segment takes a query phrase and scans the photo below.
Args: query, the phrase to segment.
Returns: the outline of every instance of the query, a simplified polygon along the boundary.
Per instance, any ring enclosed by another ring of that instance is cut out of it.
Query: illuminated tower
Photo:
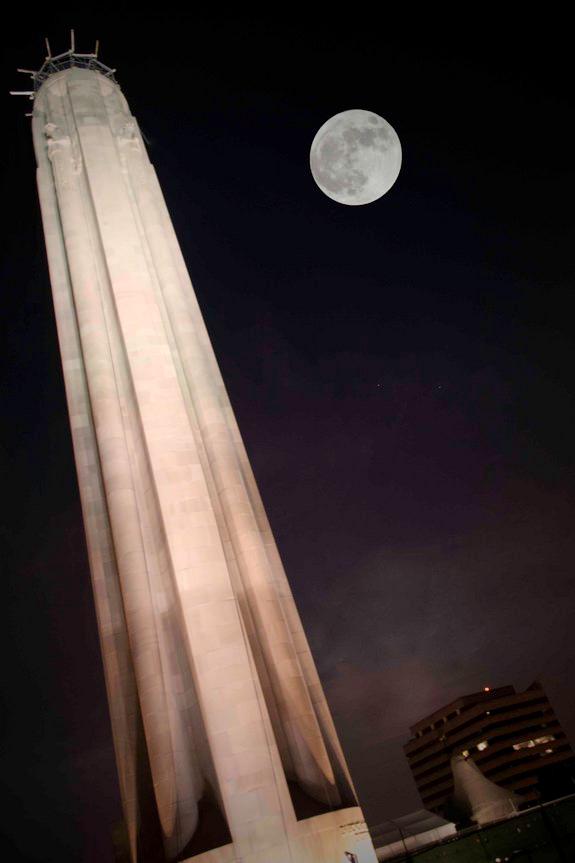
[[[33,77],[33,129],[39,192],[122,797],[132,860],[200,860],[206,863],[335,863],[355,854],[359,863],[374,863],[375,858],[319,680],[160,188],[135,120],[110,70],[92,54],[78,54],[73,46],[64,54],[50,57]]]

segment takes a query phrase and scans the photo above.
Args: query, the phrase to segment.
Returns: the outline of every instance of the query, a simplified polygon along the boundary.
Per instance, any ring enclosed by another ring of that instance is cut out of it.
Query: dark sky
[[[566,23],[498,20],[484,8],[485,20],[410,17],[384,25],[364,12],[312,14],[286,6],[270,17],[108,13],[97,16],[21,15],[5,33],[4,90],[28,86],[15,67],[38,68],[48,34],[55,52],[67,49],[67,27],[75,26],[79,51],[101,39],[101,59],[113,67],[149,145],[308,634],[368,820],[378,823],[421,807],[402,752],[409,725],[455,697],[488,685],[525,686],[540,678],[571,740],[575,738],[573,590],[575,487],[573,452],[573,95]],[[3,844],[11,860],[110,863],[112,826],[121,818],[114,761],[34,175],[27,101],[5,98],[3,146],[5,239],[2,286],[3,573],[0,632],[3,638],[2,732]],[[403,146],[403,171],[389,195],[365,207],[340,206],[320,193],[309,172],[309,148],[316,131],[330,115],[349,108],[366,108],[384,116],[398,132]]]

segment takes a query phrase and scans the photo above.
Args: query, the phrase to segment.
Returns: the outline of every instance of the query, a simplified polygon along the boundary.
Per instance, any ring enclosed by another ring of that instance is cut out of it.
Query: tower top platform
[[[20,69],[16,71],[31,76],[33,83],[33,90],[10,91],[11,95],[18,95],[27,96],[32,100],[46,79],[52,75],[70,68],[79,68],[97,71],[106,77],[117,83],[114,76],[116,71],[102,63],[98,58],[99,42],[96,41],[94,53],[81,53],[76,51],[74,30],[70,30],[70,47],[67,51],[53,56],[48,39],[45,40],[47,52],[44,62],[39,70]]]

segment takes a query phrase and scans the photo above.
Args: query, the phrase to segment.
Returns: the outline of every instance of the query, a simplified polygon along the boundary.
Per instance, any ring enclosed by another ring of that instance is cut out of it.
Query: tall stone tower
[[[110,70],[92,54],[78,54],[73,46],[67,53],[48,57],[34,79],[32,120],[40,199],[121,790],[131,861],[189,860],[216,863],[374,863],[375,857],[321,686],[154,169],[149,160],[137,123]]]

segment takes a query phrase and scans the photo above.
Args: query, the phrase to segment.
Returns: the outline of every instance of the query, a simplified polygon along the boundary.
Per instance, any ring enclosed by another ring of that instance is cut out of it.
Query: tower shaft
[[[344,859],[344,851],[356,852],[361,863],[375,860],[322,689],[163,197],[136,123],[117,84],[95,70],[70,68],[47,77],[35,97],[33,123],[41,207],[124,811],[133,861],[146,860],[146,812],[153,810],[167,860],[194,859],[212,863],[319,863]]]

